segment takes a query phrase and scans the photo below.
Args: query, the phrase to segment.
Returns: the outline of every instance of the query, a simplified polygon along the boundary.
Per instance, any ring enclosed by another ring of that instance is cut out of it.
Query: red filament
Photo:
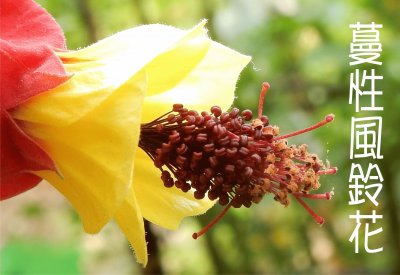
[[[258,106],[258,118],[260,119],[262,117],[263,109],[264,98],[266,94],[270,87],[270,84],[266,82],[264,82],[262,86],[262,88],[260,94]]]
[[[232,204],[232,200],[223,210],[218,216],[214,218],[211,222],[198,232],[192,234],[193,239],[197,239],[198,238],[207,232],[213,226],[224,216],[231,206]]]
[[[330,114],[326,116],[325,119],[309,127],[284,135],[275,138],[272,140],[277,140],[284,139],[302,134],[313,130],[321,127],[334,120],[334,115],[332,114]]]
[[[321,194],[313,194],[298,192],[292,194],[296,197],[301,197],[313,199],[317,199],[330,200],[332,197],[332,192],[328,192]]]
[[[318,171],[317,174],[322,175],[332,174],[332,175],[337,173],[337,169],[338,171],[337,167],[331,167],[331,168],[323,170]]]
[[[317,223],[321,225],[324,224],[324,218],[320,216],[317,215],[303,200],[299,197],[295,195],[294,196],[296,199],[306,210],[314,219]]]

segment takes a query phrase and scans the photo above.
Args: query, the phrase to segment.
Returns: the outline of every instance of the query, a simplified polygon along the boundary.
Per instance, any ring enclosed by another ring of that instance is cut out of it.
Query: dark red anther
[[[192,171],[196,171],[198,168],[198,161],[193,159],[192,159],[190,163],[189,167]]]
[[[214,182],[215,186],[221,186],[223,184],[224,180],[224,179],[221,175],[217,175],[214,179]]]
[[[227,151],[227,156],[229,157],[233,157],[237,154],[238,150],[238,149],[234,147],[232,148],[228,148]]]
[[[209,162],[212,168],[216,168],[218,165],[218,160],[216,156],[213,156],[209,157]]]
[[[262,137],[262,132],[261,128],[259,129],[255,129],[254,132],[253,138],[256,140],[260,140]]]
[[[245,206],[247,208],[251,207],[252,203],[250,202],[252,201],[246,200],[244,201],[243,202],[243,206]]]
[[[231,122],[230,120],[232,126],[233,126],[234,129],[240,129],[242,125],[242,124],[239,119],[240,118],[233,118],[232,120],[231,118]]]
[[[233,191],[233,186],[228,183],[223,183],[222,186],[222,191],[225,192],[229,193],[229,192]]]
[[[227,205],[229,202],[229,197],[226,193],[222,193],[219,198],[219,204],[223,206]]]
[[[190,125],[195,124],[196,120],[196,117],[192,115],[187,115],[185,118],[187,125]]]
[[[212,106],[210,110],[212,114],[214,114],[215,117],[219,117],[221,115],[222,111],[220,107],[218,106]]]
[[[241,196],[246,195],[248,192],[248,187],[247,185],[243,185],[241,186],[237,188],[236,189],[235,191],[237,192],[235,193]],[[238,199],[238,197],[235,198]]]
[[[248,145],[248,136],[244,135],[240,135],[239,138],[239,142],[240,146],[247,147]]]
[[[205,133],[199,133],[195,136],[197,137],[195,138],[197,142],[202,143],[206,143],[208,138],[208,135]]]
[[[204,122],[206,122],[210,120],[213,120],[214,119],[213,116],[212,116],[208,114],[203,117],[204,118]]]
[[[168,188],[170,188],[174,186],[174,180],[171,178],[170,178],[165,181],[164,182],[164,186]]]
[[[197,191],[194,192],[194,197],[199,200],[203,199],[205,197],[205,193],[197,190]]]
[[[186,193],[187,192],[191,189],[191,185],[189,183],[185,182],[184,182],[181,187],[180,189],[184,192]]]
[[[248,148],[244,147],[240,147],[239,149],[239,153],[243,155],[244,156],[248,155],[250,151]]]
[[[171,151],[172,147],[170,142],[166,143],[162,143],[161,150],[162,148],[162,153],[169,153],[167,152]]]
[[[193,152],[192,155],[192,159],[197,160],[201,160],[203,155],[203,153],[201,152]]]
[[[208,197],[210,200],[214,200],[218,198],[218,192],[214,190],[212,190],[208,192]]]
[[[199,181],[204,188],[203,189],[207,190],[208,188],[208,186],[210,182],[208,178],[203,174],[199,176]]]
[[[175,151],[176,151],[177,154],[181,155],[185,154],[188,149],[187,145],[183,143],[181,143],[179,147],[177,147]]]
[[[162,124],[157,124],[156,126],[156,130],[159,134],[160,133],[163,131],[164,127],[164,125]]]
[[[183,127],[183,131],[187,134],[189,134],[193,133],[196,127],[195,125],[187,125]]]
[[[243,111],[242,114],[243,119],[247,121],[250,121],[253,117],[252,111],[248,109],[247,109]]]
[[[229,113],[230,118],[236,118],[238,115],[240,111],[238,108],[234,107]]]
[[[193,140],[193,136],[192,135],[188,135],[183,138],[183,139],[185,143],[188,143],[192,141]]]
[[[176,112],[180,112],[183,108],[183,104],[173,104],[173,111]]]
[[[176,160],[175,160],[178,165],[183,166],[186,164],[187,158],[181,155],[180,155],[176,157]]]
[[[169,114],[167,117],[167,121],[171,124],[176,122],[177,120],[176,116],[173,114]]]
[[[191,173],[189,175],[189,179],[193,188],[197,189],[199,186],[199,176],[197,174]]]
[[[214,151],[215,147],[214,143],[210,143],[205,145],[204,144],[204,148],[203,146],[205,152],[208,153]]]
[[[229,164],[227,165],[226,165],[224,169],[226,171],[224,172],[233,173],[235,170],[235,166],[233,165]]]
[[[188,113],[188,109],[186,108],[182,108],[179,112],[181,116],[186,116]]]
[[[195,123],[197,127],[198,125],[198,127],[203,125],[205,121],[204,117],[200,116],[196,116],[196,120]]]
[[[253,172],[253,169],[251,167],[247,166],[246,166],[244,170],[244,171],[243,175],[248,178],[252,176]]]
[[[163,181],[168,179],[171,178],[172,178],[169,172],[165,170],[163,170],[161,174],[161,178]]]
[[[211,119],[207,121],[205,125],[206,127],[206,129],[214,129],[214,126],[218,123],[213,119]]]
[[[235,196],[232,200],[232,206],[235,208],[240,208],[242,205],[242,203],[239,197],[236,196],[236,198]]]
[[[269,120],[267,116],[263,115],[260,117],[260,119],[262,122],[264,126],[270,125],[269,124]]]
[[[224,137],[227,133],[227,129],[223,126],[220,124],[218,124],[217,127],[217,132],[218,138],[220,138]]]
[[[236,167],[240,169],[241,169],[246,166],[246,162],[245,161],[241,159],[237,159],[235,163]]]
[[[161,168],[164,164],[163,160],[159,157],[156,157],[154,160],[154,164],[157,168]]]
[[[229,146],[230,145],[232,147],[239,147],[239,139],[231,139],[230,142]]]
[[[223,123],[227,122],[230,118],[229,113],[227,112],[223,112],[220,117],[221,124],[222,123]]]
[[[204,175],[209,179],[210,179],[215,175],[215,171],[211,168],[209,167],[204,170]]]
[[[218,142],[219,145],[224,146],[228,145],[230,142],[229,136],[225,136],[225,137],[219,139]]]
[[[242,134],[247,134],[251,135],[252,131],[253,131],[253,127],[252,129],[251,125],[245,124],[244,123],[241,127]]]
[[[169,136],[169,138],[168,136],[170,142],[173,144],[175,144],[180,141],[180,136],[179,131],[178,133],[175,129]]]
[[[177,178],[182,180],[186,180],[186,179],[188,175],[188,171],[182,169],[178,169],[180,170],[177,170],[176,175]]]
[[[194,116],[195,117],[199,115],[197,111],[195,110],[189,110],[188,113],[188,115]]]
[[[215,149],[215,151],[214,151],[216,156],[219,157],[221,157],[225,155],[226,153],[226,148],[222,147],[223,148]]]
[[[260,164],[261,162],[261,156],[258,154],[252,154],[251,157],[252,160],[255,161],[256,164]]]
[[[176,187],[180,189],[184,184],[185,182],[181,180],[176,180],[174,184],[175,184]]]
[[[217,136],[216,137],[218,136],[218,131],[219,133],[218,127],[222,127],[220,126],[222,125],[216,124],[212,127],[212,132],[213,136]]]

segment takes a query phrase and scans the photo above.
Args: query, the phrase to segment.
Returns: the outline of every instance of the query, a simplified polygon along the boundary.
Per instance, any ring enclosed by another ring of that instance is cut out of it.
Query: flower
[[[17,104],[5,108],[11,121],[15,122],[20,134],[36,144],[48,158],[43,166],[28,166],[17,170],[15,174],[32,175],[37,179],[44,178],[66,197],[79,214],[86,232],[95,234],[114,217],[135,251],[138,261],[146,266],[147,256],[143,218],[166,228],[175,229],[183,217],[204,213],[214,204],[207,200],[196,200],[191,192],[185,193],[176,188],[164,189],[157,170],[138,148],[141,123],[152,121],[169,109],[173,102],[179,101],[195,109],[210,108],[214,103],[228,108],[233,101],[235,84],[240,72],[250,59],[209,39],[204,28],[205,20],[190,30],[184,31],[166,25],[147,25],[123,31],[83,49],[75,51],[56,51],[55,46],[50,49],[51,56],[62,62],[62,81],[50,81],[51,85],[40,89],[40,94],[31,90],[29,82],[21,93],[28,95]],[[29,160],[36,159],[36,151],[18,147],[4,158],[7,162],[15,155],[21,154]],[[23,13],[10,1],[6,1],[6,5],[18,18]],[[12,98],[21,92],[10,86],[5,92]],[[34,3],[27,0],[23,4],[34,10],[40,8]],[[16,32],[15,36],[30,40],[29,34]],[[45,73],[52,75],[56,70],[52,67],[44,67]],[[30,15],[30,23],[40,12],[34,12]],[[13,81],[13,74],[7,74],[9,82]],[[9,136],[9,128],[5,128],[4,133]],[[48,45],[45,41],[38,46]],[[37,162],[41,164],[41,157]]]

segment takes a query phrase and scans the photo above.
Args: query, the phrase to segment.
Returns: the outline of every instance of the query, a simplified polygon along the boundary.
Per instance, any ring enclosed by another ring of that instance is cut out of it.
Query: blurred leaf
[[[75,247],[63,246],[58,246],[53,244],[36,241],[10,241],[1,249],[1,265],[0,269],[2,274],[80,274],[79,266],[78,266],[80,254]]]

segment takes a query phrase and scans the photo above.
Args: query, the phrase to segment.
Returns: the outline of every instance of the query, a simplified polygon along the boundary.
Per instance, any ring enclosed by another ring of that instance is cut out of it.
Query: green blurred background
[[[109,225],[99,234],[94,236],[84,234],[77,216],[63,197],[46,184],[1,204],[1,274],[148,274],[160,272],[171,274],[204,274],[209,273],[228,274],[277,274],[308,273],[317,274],[380,273],[400,273],[400,225],[399,210],[400,190],[399,131],[400,85],[400,0],[369,1],[267,0],[204,0],[171,1],[155,0],[61,0],[53,1],[39,0],[41,4],[53,15],[63,28],[70,50],[82,47],[121,30],[146,23],[164,23],[187,29],[196,24],[203,18],[208,18],[209,35],[215,40],[253,57],[253,62],[244,71],[239,81],[235,106],[256,110],[261,82],[268,81],[272,87],[266,98],[264,109],[272,124],[280,125],[281,134],[305,127],[319,120],[329,113],[336,114],[335,122],[322,129],[291,139],[290,143],[308,143],[311,151],[319,154],[321,159],[329,159],[332,165],[340,168],[337,175],[323,177],[321,191],[335,190],[334,200],[309,202],[318,213],[326,218],[325,226],[318,226],[300,205],[295,202],[285,209],[269,197],[250,209],[233,209],[215,228],[195,242],[190,235],[209,222],[222,208],[216,207],[201,217],[186,219],[178,231],[172,232],[150,225],[149,230],[152,242],[149,266],[145,270],[137,265],[127,242],[114,223]],[[375,22],[383,25],[381,36],[383,51],[380,59],[384,65],[373,67],[385,78],[376,86],[385,92],[377,102],[385,107],[384,112],[360,114],[364,116],[378,115],[383,117],[382,151],[384,158],[378,162],[384,178],[384,187],[378,198],[379,206],[371,209],[371,203],[361,206],[348,206],[348,180],[350,169],[349,151],[351,117],[355,115],[355,107],[348,104],[350,74],[355,68],[349,66],[349,47],[353,34],[347,25],[358,22],[366,23]],[[374,208],[384,218],[375,225],[383,228],[383,233],[370,238],[371,248],[384,246],[384,252],[368,255],[360,245],[360,254],[354,254],[354,244],[348,241],[356,223],[347,217],[358,209],[367,214]]]

